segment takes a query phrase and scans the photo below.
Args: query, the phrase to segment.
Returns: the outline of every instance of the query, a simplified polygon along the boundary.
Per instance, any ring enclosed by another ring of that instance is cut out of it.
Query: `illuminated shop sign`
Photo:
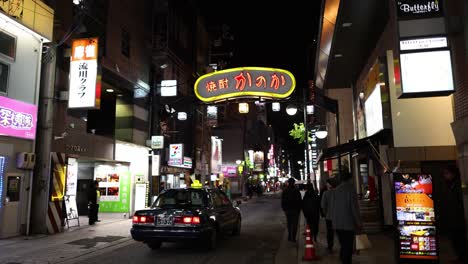
[[[183,144],[170,144],[169,151],[169,159],[168,164],[172,166],[175,165],[183,165],[183,153],[184,155],[183,148]]]
[[[37,112],[37,106],[8,98],[6,97],[0,96],[0,136],[9,136],[27,139],[35,139],[36,134]]]
[[[101,94],[100,83],[98,80],[98,66],[97,62],[98,54],[98,38],[91,38],[87,39],[79,39],[73,40],[72,47],[72,52],[70,66],[70,82],[68,108],[99,108],[100,104],[100,92]]]
[[[448,47],[447,38],[445,37],[437,37],[433,38],[428,38],[414,39],[400,40],[400,51],[417,50],[431,49],[440,48],[444,48]]]
[[[449,94],[454,92],[454,84],[452,68],[451,55],[449,50],[440,50],[440,51],[405,53],[400,54],[402,90],[404,96],[408,97],[431,93],[444,94]]]
[[[296,82],[294,76],[288,71],[280,69],[255,67],[243,67],[219,71],[207,74],[202,76],[196,81],[194,90],[197,97],[204,102],[212,102],[230,98],[249,97],[286,98],[291,95],[295,88]]]
[[[422,18],[443,16],[443,4],[442,0],[397,0],[397,8],[398,18]]]

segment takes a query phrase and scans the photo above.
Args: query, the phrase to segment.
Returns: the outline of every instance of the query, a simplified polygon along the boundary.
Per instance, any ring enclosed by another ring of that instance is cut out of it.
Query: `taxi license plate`
[[[163,217],[158,217],[157,220],[157,225],[162,226],[169,226],[173,225],[173,218],[171,217],[167,217],[161,216]]]

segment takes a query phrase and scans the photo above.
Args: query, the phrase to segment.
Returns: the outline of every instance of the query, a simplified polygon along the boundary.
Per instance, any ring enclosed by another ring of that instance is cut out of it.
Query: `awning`
[[[321,161],[329,159],[335,159],[339,157],[354,153],[357,153],[363,149],[369,147],[372,142],[372,144],[376,143],[387,144],[391,139],[391,129],[384,129],[377,133],[369,137],[368,137],[353,141],[333,147],[321,150],[317,160]]]

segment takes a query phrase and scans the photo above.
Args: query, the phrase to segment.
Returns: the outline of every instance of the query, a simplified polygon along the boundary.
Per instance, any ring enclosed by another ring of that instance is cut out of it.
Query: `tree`
[[[304,123],[302,123],[298,124],[294,123],[294,127],[293,129],[289,131],[289,135],[295,139],[298,140],[298,144],[301,144],[305,142],[305,128]],[[309,142],[313,141],[312,140],[312,134],[309,130]]]

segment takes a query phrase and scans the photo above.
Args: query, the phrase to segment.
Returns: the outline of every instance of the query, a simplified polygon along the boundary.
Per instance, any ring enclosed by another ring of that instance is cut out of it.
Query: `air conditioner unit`
[[[17,154],[16,161],[16,165],[18,169],[24,169],[29,170],[34,168],[35,164],[36,157],[34,153],[22,152],[18,153]]]

